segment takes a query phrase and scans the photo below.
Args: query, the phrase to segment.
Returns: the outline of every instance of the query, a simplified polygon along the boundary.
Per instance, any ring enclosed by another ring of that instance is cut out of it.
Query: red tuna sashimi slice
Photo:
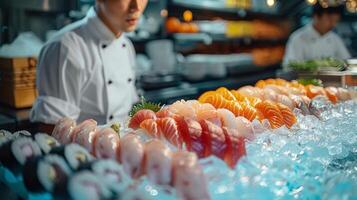
[[[245,144],[244,137],[240,136],[236,129],[229,129],[225,127],[223,127],[223,131],[225,135],[227,145],[227,149],[226,154],[224,159],[227,164],[232,168],[234,167],[240,158],[246,154]]]
[[[144,130],[146,133],[147,134],[155,138],[161,138],[161,136],[158,129],[158,124],[157,126],[156,120],[152,119],[148,119],[144,120],[140,125],[140,128]]]
[[[226,152],[227,148],[227,144],[225,140],[225,136],[223,131],[221,127],[218,126],[207,120],[203,121],[201,121],[201,125],[203,129],[203,131],[205,131],[209,134],[211,142],[211,153],[222,159],[224,159]]]
[[[202,136],[201,134],[203,145],[204,143],[204,157],[206,157],[212,154],[212,133],[210,132],[218,132],[218,130],[216,130],[218,126],[215,126],[214,124],[207,120],[202,120],[199,122],[202,128]]]
[[[169,117],[164,117],[166,118],[160,118],[156,120],[158,127],[159,133],[165,137],[167,141],[168,141],[175,146],[181,149],[182,148],[183,140],[181,136],[180,137],[176,123],[176,122],[173,118]]]
[[[201,158],[205,156],[205,149],[206,151],[208,145],[206,145],[205,146],[205,141],[207,141],[206,143],[208,144],[208,138],[203,136],[202,132],[202,128],[199,122],[193,119],[188,118],[184,118],[184,119],[183,123],[178,126],[182,133],[183,131],[188,132],[189,136],[188,143],[186,143],[187,149],[188,151],[192,151],[196,153],[199,158]],[[181,128],[185,128],[183,129],[181,130]]]
[[[133,129],[137,129],[140,128],[140,125],[144,120],[149,119],[156,119],[156,114],[152,110],[144,109],[139,111],[130,119],[128,127]]]
[[[197,128],[200,130],[194,130],[196,129],[190,130],[191,129],[196,127],[191,127],[191,119],[188,119],[181,116],[175,116],[174,118],[176,122],[177,127],[179,132],[179,134],[183,140],[185,144],[187,150],[190,151],[192,150],[192,143],[190,135],[190,131],[202,131],[200,126]],[[189,126],[190,124],[190,128]]]

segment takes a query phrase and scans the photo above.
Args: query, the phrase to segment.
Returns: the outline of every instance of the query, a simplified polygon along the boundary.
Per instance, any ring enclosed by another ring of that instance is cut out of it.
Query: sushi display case
[[[0,182],[20,199],[165,199],[342,199],[357,199],[357,150],[357,115],[356,88],[326,87],[311,85],[303,85],[295,81],[286,81],[282,79],[268,79],[259,81],[253,86],[245,86],[230,90],[224,87],[203,92],[197,99],[181,100],[164,106],[154,103],[144,101],[134,106],[125,124],[114,123],[99,126],[93,118],[78,123],[69,117],[59,120],[51,134],[41,133],[33,133],[23,130],[11,133],[5,130],[0,130]]]

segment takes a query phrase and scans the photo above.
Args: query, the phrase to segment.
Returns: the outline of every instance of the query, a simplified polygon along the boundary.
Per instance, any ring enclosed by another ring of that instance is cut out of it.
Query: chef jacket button
[[[130,77],[128,80],[129,84],[132,80]]]
[[[124,44],[123,42],[122,47],[125,48],[126,46],[125,42]]]
[[[103,49],[107,47],[106,43],[105,45],[104,43],[102,46]]]
[[[114,82],[111,80],[109,80],[108,83],[110,85]]]
[[[113,119],[113,115],[110,115],[109,118],[109,120],[112,120]]]

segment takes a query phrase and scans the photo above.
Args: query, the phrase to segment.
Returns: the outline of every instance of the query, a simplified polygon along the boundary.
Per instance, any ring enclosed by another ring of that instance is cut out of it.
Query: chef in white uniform
[[[148,0],[96,0],[95,6],[90,10],[85,18],[62,29],[58,35],[44,46],[40,54],[37,75],[37,87],[39,95],[33,106],[30,116],[31,121],[51,126],[64,117],[71,117],[79,122],[91,118],[97,120],[99,124],[104,124],[114,120],[121,121],[126,118],[133,104],[138,101],[135,85],[135,75],[133,69],[135,62],[135,51],[131,42],[122,33],[134,30],[141,14],[146,6]]]
[[[286,51],[283,63],[285,68],[292,61],[298,61],[331,57],[337,59],[347,59],[351,57],[342,40],[337,34],[332,31],[335,27],[340,19],[343,10],[343,6],[323,8],[318,2],[313,8],[313,19],[312,23],[305,26],[295,32],[291,35],[287,44]]]

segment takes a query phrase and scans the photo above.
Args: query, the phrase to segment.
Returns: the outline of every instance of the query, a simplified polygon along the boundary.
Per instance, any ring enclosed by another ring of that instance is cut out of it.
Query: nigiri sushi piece
[[[222,122],[223,126],[230,128],[236,128],[235,119],[235,115],[230,111],[226,109],[217,109],[217,113],[220,118]]]
[[[72,134],[72,142],[79,144],[85,148],[91,153],[93,153],[93,147],[95,135],[97,134],[96,129],[97,131],[97,123],[96,121],[92,119],[89,119],[84,121],[75,127]]]
[[[156,113],[151,110],[145,109],[139,111],[130,119],[128,127],[134,129],[134,130],[139,128],[141,123],[142,122],[147,119],[154,119],[154,121],[157,117],[156,118]]]
[[[178,148],[182,148],[183,140],[179,133],[176,123],[176,122],[173,118],[167,117],[163,118],[160,118],[156,120],[158,126],[158,130],[160,133],[160,135],[164,136],[166,140]]]
[[[122,165],[123,165],[124,171],[128,174],[133,178],[138,178],[142,173],[142,168],[141,168],[143,157],[144,159],[144,147],[140,140],[135,134],[129,133],[128,134],[121,138],[120,140],[119,149],[120,147],[119,154],[119,160]]]
[[[236,129],[229,129],[225,127],[223,127],[223,132],[225,136],[227,145],[227,152],[225,155],[224,161],[232,168],[236,165],[239,159],[246,154],[245,144],[244,137],[240,136],[240,135]]]
[[[284,124],[289,128],[290,128],[295,124],[297,120],[295,116],[291,110],[290,109],[290,108],[285,105],[278,103],[277,102],[277,107],[278,107],[283,117]]]
[[[94,142],[94,153],[95,157],[105,159],[111,158],[112,159],[116,159],[119,154],[119,145],[120,141],[119,136],[112,128],[105,128],[103,129],[98,131],[98,132],[95,137]]]
[[[76,127],[76,123],[73,119],[67,118],[62,118],[57,122],[53,131],[52,134],[53,137],[63,144],[67,144],[72,142],[72,132],[75,127]]]
[[[158,139],[162,138],[161,134],[160,134],[156,120],[152,119],[146,119],[148,120],[144,120],[140,125],[140,128],[143,129],[146,134],[150,136],[156,138],[160,138]]]
[[[197,157],[192,153],[179,151],[173,155],[172,164],[173,168],[172,179],[172,185],[176,188],[177,194],[180,199],[187,200],[199,199],[202,200],[209,200],[210,198],[207,187],[205,177],[201,168],[197,162]]]
[[[154,139],[144,144],[146,145],[145,146],[144,165],[144,172],[152,183],[162,185],[169,185],[171,182],[172,165],[171,167],[172,162],[171,160],[172,158],[172,153],[168,147],[161,141],[156,139]]]

